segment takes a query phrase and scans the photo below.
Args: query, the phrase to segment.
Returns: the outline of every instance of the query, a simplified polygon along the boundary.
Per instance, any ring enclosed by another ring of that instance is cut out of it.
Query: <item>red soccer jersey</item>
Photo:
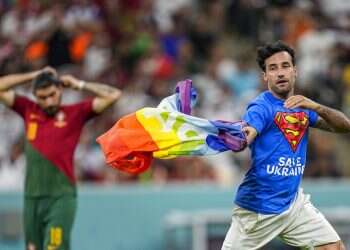
[[[75,193],[75,177],[73,163],[74,152],[78,142],[83,127],[86,122],[96,114],[92,109],[92,99],[87,100],[73,105],[62,105],[57,113],[54,117],[50,117],[34,102],[25,97],[20,96],[16,96],[12,109],[22,116],[25,122],[26,137],[27,141],[26,148],[27,167],[26,182],[26,195],[32,196],[53,195],[58,195],[68,193]]]

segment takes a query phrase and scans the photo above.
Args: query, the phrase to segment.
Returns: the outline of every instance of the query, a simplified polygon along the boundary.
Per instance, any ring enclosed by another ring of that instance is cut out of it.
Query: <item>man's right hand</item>
[[[35,76],[34,78],[41,74],[42,73],[50,73],[55,77],[57,77],[58,76],[57,71],[53,68],[49,66],[47,66],[43,68],[42,69],[37,71]]]
[[[249,145],[253,142],[257,135],[258,134],[255,128],[250,126],[247,126],[242,128],[243,132],[245,132],[248,145]]]

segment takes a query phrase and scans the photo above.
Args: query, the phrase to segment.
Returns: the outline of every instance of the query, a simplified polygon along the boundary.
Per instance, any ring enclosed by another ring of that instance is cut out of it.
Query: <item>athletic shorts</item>
[[[70,236],[75,216],[76,208],[76,196],[72,195],[65,195],[67,196],[55,197],[25,198],[24,207],[24,226],[26,250],[70,250]]]
[[[310,201],[310,196],[304,194],[300,188],[296,199],[291,205],[289,209],[280,214],[273,214],[269,215],[256,213],[237,206],[233,209],[232,222],[223,244],[222,250],[250,250],[259,249],[268,243],[276,237],[280,237],[280,239],[288,245],[298,247],[304,249],[314,249],[314,247],[336,242],[341,239],[336,232],[321,212],[314,207]]]

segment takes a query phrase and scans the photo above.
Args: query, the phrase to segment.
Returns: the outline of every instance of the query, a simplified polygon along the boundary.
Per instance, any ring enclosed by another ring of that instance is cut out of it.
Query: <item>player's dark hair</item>
[[[291,47],[279,40],[273,43],[270,43],[260,47],[258,47],[257,52],[257,58],[256,60],[259,66],[264,72],[266,71],[266,67],[265,60],[270,57],[276,53],[285,51],[289,53],[292,58],[292,62],[294,66],[295,64],[295,53],[293,49]]]
[[[53,85],[58,87],[59,86],[63,83],[58,79],[50,72],[44,72],[40,74],[33,80],[33,92],[37,91],[36,90],[45,88],[49,87]]]

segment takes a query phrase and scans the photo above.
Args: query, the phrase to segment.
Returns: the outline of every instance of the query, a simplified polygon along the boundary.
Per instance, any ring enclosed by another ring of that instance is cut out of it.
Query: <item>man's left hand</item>
[[[300,95],[296,95],[288,98],[284,103],[284,107],[290,109],[299,108],[303,108],[307,109],[316,110],[319,106],[319,104],[304,96]]]
[[[63,83],[64,87],[73,88],[71,89],[80,90],[82,88],[81,83],[83,81],[78,80],[78,79],[71,75],[64,75],[60,77],[60,79]]]

